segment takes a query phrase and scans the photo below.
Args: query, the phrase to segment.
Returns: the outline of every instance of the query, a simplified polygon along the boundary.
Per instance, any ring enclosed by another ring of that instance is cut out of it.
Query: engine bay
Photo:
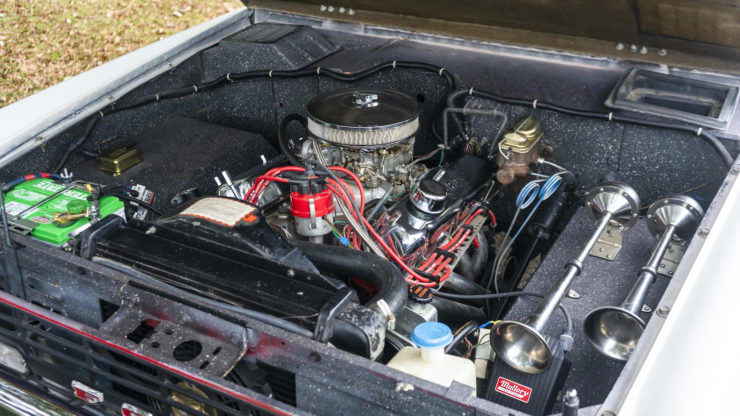
[[[422,401],[441,386],[448,390],[440,412],[553,414],[603,404],[650,319],[665,313],[657,305],[738,151],[733,138],[688,122],[604,109],[602,103],[629,67],[538,60],[525,54],[516,56],[282,24],[260,23],[234,34],[143,85],[3,169],[3,223],[19,244],[17,265],[5,263],[3,290],[110,335],[138,351],[244,387],[311,413],[349,413],[364,410],[409,413],[415,404],[393,399],[371,405],[357,397],[372,389],[379,396],[401,392]],[[149,401],[130,393],[146,411],[165,415],[170,405],[187,414],[227,414],[221,408]],[[399,381],[398,371],[414,377],[386,385],[352,384],[336,374],[356,372]],[[205,311],[226,311],[217,318],[184,313],[181,305]],[[245,317],[247,324],[232,328],[234,316]],[[119,280],[104,277],[110,270],[120,274]],[[196,397],[217,397],[197,390]]]

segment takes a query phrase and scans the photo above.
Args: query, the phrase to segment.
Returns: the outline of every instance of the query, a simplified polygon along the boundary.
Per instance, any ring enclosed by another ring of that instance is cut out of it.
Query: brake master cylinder
[[[526,177],[530,171],[530,165],[534,163],[543,155],[553,152],[554,146],[543,138],[544,134],[541,124],[534,116],[529,116],[520,120],[511,131],[506,132],[498,145],[498,153],[496,160],[499,169],[496,175],[499,182],[504,185],[512,183],[518,177]]]

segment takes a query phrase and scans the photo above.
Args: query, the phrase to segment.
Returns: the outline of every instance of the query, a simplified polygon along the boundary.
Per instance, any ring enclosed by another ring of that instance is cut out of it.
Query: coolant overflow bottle
[[[476,390],[476,372],[474,363],[470,360],[444,353],[444,348],[453,341],[453,336],[449,327],[439,322],[427,322],[416,325],[410,338],[418,347],[407,346],[402,349],[386,364],[390,367],[426,380],[448,387],[455,381],[465,384]]]

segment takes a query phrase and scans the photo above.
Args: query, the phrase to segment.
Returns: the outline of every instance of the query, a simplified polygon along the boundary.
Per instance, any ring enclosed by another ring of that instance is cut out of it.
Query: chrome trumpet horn
[[[669,195],[655,202],[649,208],[646,222],[651,233],[659,238],[646,265],[641,269],[636,282],[628,295],[620,306],[608,306],[595,309],[586,316],[583,329],[587,339],[594,349],[606,356],[619,361],[626,361],[634,349],[645,327],[645,322],[638,316],[650,287],[654,281],[662,258],[673,239],[688,240],[696,230],[703,215],[703,209],[694,199],[683,195]]]
[[[589,215],[596,223],[596,228],[577,256],[566,264],[565,271],[532,313],[524,321],[501,321],[493,327],[490,337],[492,346],[498,357],[515,369],[530,374],[539,374],[548,368],[552,353],[550,348],[542,333],[549,319],[567,292],[572,282],[582,271],[583,263],[602,232],[611,223],[627,228],[631,227],[635,222],[639,212],[640,202],[637,193],[628,185],[617,182],[606,182],[592,189],[586,196],[586,208]]]

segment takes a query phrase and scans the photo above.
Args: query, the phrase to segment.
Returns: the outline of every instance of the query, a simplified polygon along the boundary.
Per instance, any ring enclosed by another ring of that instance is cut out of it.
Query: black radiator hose
[[[378,310],[382,313],[384,308],[378,305],[381,300],[385,302],[392,313],[396,315],[404,308],[408,294],[407,284],[400,270],[395,267],[392,263],[371,253],[335,246],[295,241],[295,246],[322,272],[329,272],[358,278],[371,284],[377,289],[377,293],[367,302],[365,306]]]
[[[457,294],[476,295],[488,293],[486,289],[478,284],[453,271],[444,282],[444,289]]]
[[[465,322],[473,320],[480,322],[484,322],[488,321],[485,312],[479,308],[461,303],[435,296],[431,304],[436,308],[438,315],[438,321],[447,323],[448,322]]]

